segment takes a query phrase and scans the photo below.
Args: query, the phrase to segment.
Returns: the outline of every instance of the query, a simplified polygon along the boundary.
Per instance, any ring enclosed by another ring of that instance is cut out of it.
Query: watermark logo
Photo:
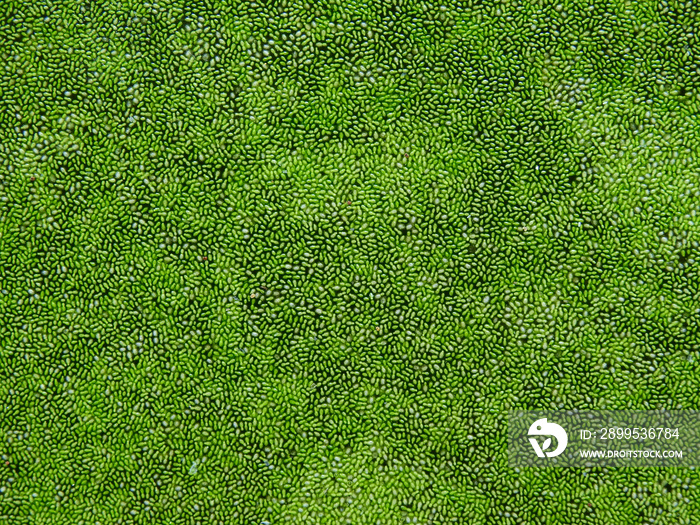
[[[536,420],[530,427],[528,433],[529,436],[547,436],[541,447],[536,438],[530,437],[529,440],[538,457],[554,457],[558,456],[565,450],[568,443],[568,437],[566,431],[559,424],[547,422],[547,418]],[[556,438],[557,442],[557,446],[555,450],[551,451],[546,451],[552,443],[552,437]]]
[[[584,411],[573,408],[565,410],[511,410],[508,414],[508,463],[511,468],[555,468],[604,466],[609,467],[671,467],[700,468],[700,410],[657,410],[653,411],[621,410]]]

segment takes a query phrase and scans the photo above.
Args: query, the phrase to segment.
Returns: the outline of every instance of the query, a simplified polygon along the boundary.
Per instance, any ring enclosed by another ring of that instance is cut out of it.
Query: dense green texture
[[[584,1],[558,5],[420,2],[199,5],[2,2],[0,107],[0,523],[244,523],[692,524],[700,522],[698,474],[693,470],[618,469],[513,471],[507,467],[505,413],[511,408],[700,408],[698,257],[700,58],[697,13],[691,4]]]

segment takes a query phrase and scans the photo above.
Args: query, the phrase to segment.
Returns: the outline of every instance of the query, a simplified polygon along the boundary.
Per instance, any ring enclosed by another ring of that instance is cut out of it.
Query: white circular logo
[[[568,437],[566,431],[559,425],[555,423],[549,423],[545,417],[536,421],[532,424],[528,432],[530,436],[549,436],[545,440],[541,448],[536,438],[530,437],[529,440],[538,457],[555,457],[561,454],[565,449],[568,443]],[[557,446],[555,450],[547,452],[552,442],[552,437],[556,438],[557,442]]]

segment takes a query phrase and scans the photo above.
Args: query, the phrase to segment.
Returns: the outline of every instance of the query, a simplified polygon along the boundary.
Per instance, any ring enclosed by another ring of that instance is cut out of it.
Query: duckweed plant
[[[512,409],[696,409],[700,407],[698,257],[700,58],[698,10],[694,2],[605,1],[517,2],[444,1],[116,2],[6,0],[0,7],[0,508],[0,522],[11,524],[523,524],[691,524],[700,522],[698,475],[693,469],[510,469],[507,463],[505,414]]]

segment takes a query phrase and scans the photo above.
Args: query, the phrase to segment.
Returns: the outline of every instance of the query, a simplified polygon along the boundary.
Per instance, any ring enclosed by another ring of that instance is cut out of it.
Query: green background
[[[700,406],[698,256],[700,58],[698,13],[693,2],[373,2],[107,3],[73,0],[62,3],[3,1],[0,7],[0,514],[1,523],[243,523],[691,524],[700,522],[698,474],[690,469],[511,470],[507,467],[505,414],[511,409],[696,409]]]

